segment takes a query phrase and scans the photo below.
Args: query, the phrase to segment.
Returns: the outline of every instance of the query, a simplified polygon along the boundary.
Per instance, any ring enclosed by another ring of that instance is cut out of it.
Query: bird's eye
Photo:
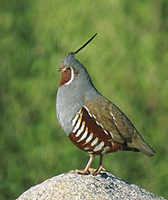
[[[67,66],[66,70],[70,70],[72,68],[68,67]]]

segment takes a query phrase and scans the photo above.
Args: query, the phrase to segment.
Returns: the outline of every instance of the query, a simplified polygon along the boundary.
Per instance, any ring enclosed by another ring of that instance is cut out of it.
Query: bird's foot
[[[69,173],[76,174],[89,174],[89,171],[84,169],[80,170],[78,169],[73,170],[69,171]]]
[[[88,169],[89,173],[95,175],[99,174],[101,170],[105,171],[106,170],[102,167],[104,166],[101,166],[96,169],[92,168],[90,168]]]
[[[102,167],[104,166],[100,166],[96,169],[92,168],[87,169],[89,170],[85,169],[80,170],[78,169],[72,170],[67,173],[78,174],[90,174],[95,175],[99,174],[101,170],[105,171],[106,170]]]

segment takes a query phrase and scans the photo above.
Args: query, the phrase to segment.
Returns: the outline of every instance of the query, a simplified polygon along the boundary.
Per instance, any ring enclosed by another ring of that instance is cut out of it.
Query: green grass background
[[[150,158],[141,153],[119,151],[113,154],[104,155],[104,166],[106,170],[121,178],[162,196],[168,197],[168,96],[168,0],[162,0],[108,0],[104,1],[100,0],[93,1],[85,0],[46,0],[0,0],[0,199],[14,199],[27,189],[55,175],[77,168],[83,168],[88,161],[88,154],[76,148],[69,140],[63,132],[56,118],[55,103],[55,98],[60,78],[60,74],[55,71],[64,57],[68,52],[76,50],[97,31],[98,35],[91,44],[84,49],[76,56],[87,68],[95,85],[103,95],[107,97],[122,109],[138,129],[143,137],[157,152],[155,156]],[[93,168],[98,165],[98,159],[94,160]]]

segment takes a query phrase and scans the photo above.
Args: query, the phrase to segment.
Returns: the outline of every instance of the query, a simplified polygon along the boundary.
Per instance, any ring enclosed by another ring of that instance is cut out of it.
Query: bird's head
[[[67,85],[71,84],[78,76],[85,77],[87,73],[88,75],[86,68],[75,58],[75,54],[77,53],[87,45],[97,34],[97,32],[94,36],[81,47],[76,51],[74,52],[69,53],[63,60],[61,65],[58,69],[57,67],[57,71],[60,71],[62,75],[61,74],[61,79],[58,86]]]
[[[84,70],[85,68],[75,57],[74,53],[69,53],[63,60],[61,66],[56,70],[60,71],[62,75],[61,76],[61,81],[59,82],[59,86],[65,85],[69,85],[79,74],[79,73],[82,69]]]

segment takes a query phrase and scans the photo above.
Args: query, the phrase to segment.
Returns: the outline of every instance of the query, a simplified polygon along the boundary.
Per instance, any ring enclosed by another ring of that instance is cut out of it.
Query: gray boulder
[[[156,195],[152,193],[133,184],[127,182],[107,172],[102,172],[98,175],[84,175],[69,173],[65,173],[51,178],[47,180],[42,183],[32,187],[28,190],[23,193],[17,200],[122,200],[120,199],[129,200],[151,200],[155,199],[159,200],[163,200],[164,198]]]

